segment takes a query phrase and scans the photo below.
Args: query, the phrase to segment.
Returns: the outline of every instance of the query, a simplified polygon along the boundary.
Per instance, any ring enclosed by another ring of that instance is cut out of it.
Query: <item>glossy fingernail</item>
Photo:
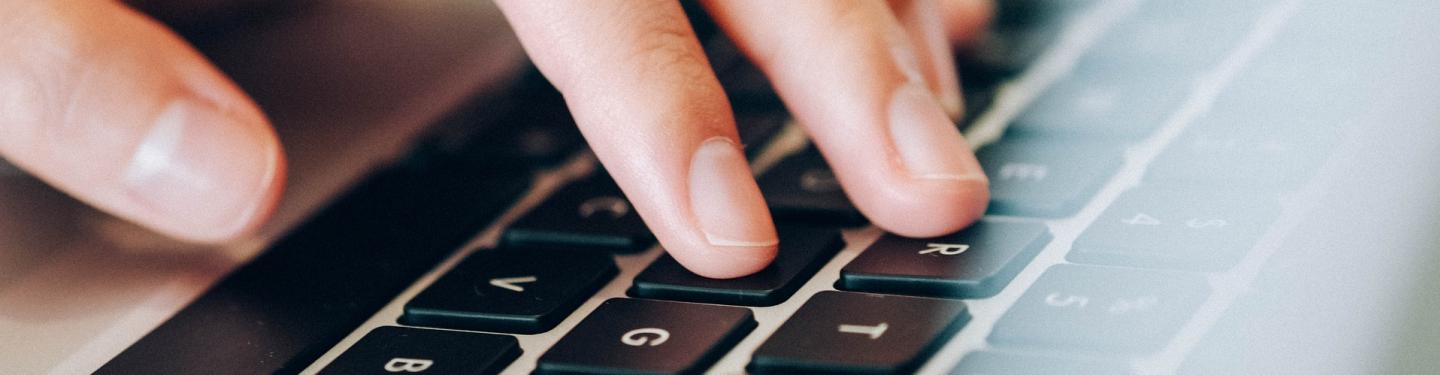
[[[919,85],[911,83],[901,87],[892,94],[889,110],[889,130],[896,149],[910,174],[915,178],[939,180],[986,180],[975,157],[956,126],[950,119],[930,91]]]
[[[129,195],[152,215],[185,228],[181,234],[193,240],[208,241],[224,240],[237,234],[253,221],[257,212],[265,206],[265,196],[274,182],[279,166],[278,144],[273,136],[222,112],[207,103],[183,99],[170,103],[156,118],[152,127],[137,148],[123,176],[123,182]]]
[[[759,248],[774,247],[779,243],[770,214],[739,145],[732,140],[722,137],[716,137],[705,141],[692,156],[689,174],[690,201],[693,211],[708,243],[716,246]]]

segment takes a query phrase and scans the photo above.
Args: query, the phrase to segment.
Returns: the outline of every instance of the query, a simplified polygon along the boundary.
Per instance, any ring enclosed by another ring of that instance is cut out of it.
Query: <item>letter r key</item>
[[[929,243],[927,249],[919,251],[918,254],[922,255],[939,253],[941,255],[951,256],[963,253],[969,249],[971,245],[964,244]]]

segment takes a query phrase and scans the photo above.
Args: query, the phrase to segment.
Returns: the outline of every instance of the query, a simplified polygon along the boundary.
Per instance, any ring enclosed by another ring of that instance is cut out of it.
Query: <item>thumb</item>
[[[206,242],[222,241],[250,231],[269,215],[279,195],[285,167],[279,144],[265,117],[246,96],[183,41],[157,23],[116,2],[99,0],[5,1],[0,8],[0,72],[0,155],[58,188],[101,209],[178,238]]]

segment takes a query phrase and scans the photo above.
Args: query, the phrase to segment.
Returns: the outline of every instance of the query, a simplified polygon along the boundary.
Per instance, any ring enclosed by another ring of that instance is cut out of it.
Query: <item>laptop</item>
[[[0,168],[5,221],[0,221],[0,352],[9,373],[395,374],[553,373],[1326,374],[1434,372],[1440,348],[1440,180],[1430,171],[1440,158],[1440,6],[1425,0],[1350,2],[1318,0],[1001,0],[990,32],[976,47],[957,53],[970,116],[957,123],[974,145],[992,185],[990,209],[981,221],[952,235],[919,240],[891,235],[865,223],[758,72],[698,14],[691,15],[736,111],[743,139],[781,236],[776,264],[753,276],[728,281],[697,278],[666,256],[583,144],[557,93],[524,61],[502,25],[490,3],[457,1],[407,5],[321,2],[273,23],[245,25],[254,37],[209,36],[196,41],[272,113],[297,163],[292,192],[275,223],[258,238],[221,249],[189,249],[83,208],[10,168]],[[362,55],[377,66],[350,71],[295,68],[273,52],[280,47],[340,67]],[[314,127],[347,121],[403,127],[408,136],[381,135],[356,124],[348,148]],[[297,78],[323,76],[372,84],[291,90]],[[432,27],[396,32],[383,25],[424,19]],[[367,48],[334,42],[369,36]]]

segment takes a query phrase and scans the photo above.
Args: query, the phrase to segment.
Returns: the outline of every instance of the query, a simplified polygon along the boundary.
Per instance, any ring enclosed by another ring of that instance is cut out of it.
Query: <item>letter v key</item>
[[[516,284],[535,282],[539,279],[533,276],[523,276],[521,277],[499,278],[489,280],[489,284],[493,286],[517,292],[523,292],[524,288]]]

